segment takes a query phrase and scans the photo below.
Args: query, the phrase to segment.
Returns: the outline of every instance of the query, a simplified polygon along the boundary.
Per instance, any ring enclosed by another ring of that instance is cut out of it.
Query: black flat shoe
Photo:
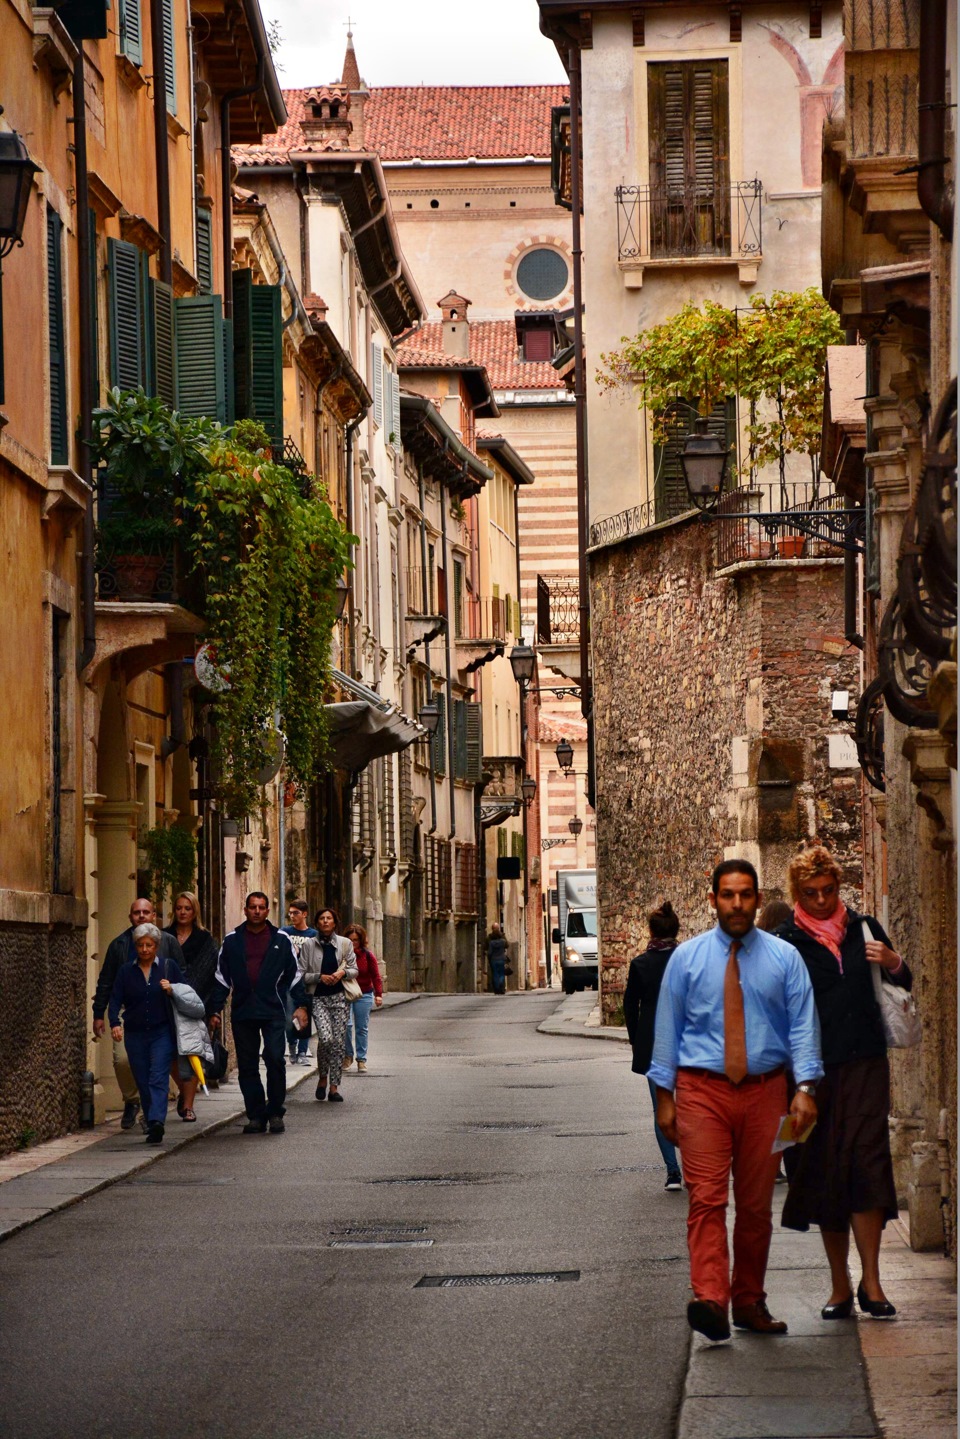
[[[850,1318],[853,1310],[854,1297],[852,1291],[847,1299],[838,1303],[825,1305],[821,1310],[821,1318],[825,1320],[841,1320]]]
[[[325,1076],[318,1081],[315,1092],[315,1100],[322,1101],[326,1099],[327,1082]]]
[[[878,1301],[873,1301],[869,1299],[861,1283],[858,1287],[857,1294],[857,1302],[861,1311],[874,1319],[887,1320],[894,1318],[897,1312],[895,1307],[886,1300]]]
[[[343,1102],[343,1094],[331,1090],[328,1096],[328,1102]]]

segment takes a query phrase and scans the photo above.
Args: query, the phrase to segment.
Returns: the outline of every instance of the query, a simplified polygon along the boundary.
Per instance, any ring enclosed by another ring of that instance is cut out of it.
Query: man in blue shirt
[[[767,1308],[764,1281],[772,1229],[772,1194],[780,1157],[771,1153],[781,1115],[787,1110],[785,1069],[791,1068],[799,1088],[790,1107],[797,1137],[815,1121],[814,1082],[823,1075],[813,993],[806,967],[795,947],[753,927],[761,897],[755,868],[747,861],[732,858],[716,866],[709,900],[718,917],[715,929],[680,944],[669,961],[658,1000],[653,1058],[648,1074],[658,1090],[657,1121],[666,1138],[680,1146],[684,1178],[689,1192],[688,1242],[694,1298],[688,1306],[689,1326],[715,1341],[730,1338],[728,1309],[732,1300],[734,1326],[764,1335],[786,1333],[786,1323],[773,1319]],[[731,1167],[736,1210],[731,1277],[727,1241],[726,1214]]]

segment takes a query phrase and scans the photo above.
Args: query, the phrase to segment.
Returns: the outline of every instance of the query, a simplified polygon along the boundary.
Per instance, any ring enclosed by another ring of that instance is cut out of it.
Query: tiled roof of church
[[[563,382],[550,363],[545,361],[525,361],[520,358],[514,320],[469,321],[470,361],[486,368],[493,390],[558,390],[563,388]],[[399,354],[401,363],[421,363],[428,366],[453,367],[465,363],[462,359],[445,354],[443,347],[443,326],[440,320],[424,324],[400,345]]]
[[[530,155],[547,160],[551,147],[551,109],[566,102],[569,88],[562,85],[517,85],[509,86],[403,86],[371,88],[364,110],[365,150],[377,152],[384,161],[412,159],[519,159]],[[301,128],[307,98],[317,87],[283,91],[289,121],[276,134],[264,136],[261,144],[233,147],[240,164],[282,164],[290,150],[306,149]]]

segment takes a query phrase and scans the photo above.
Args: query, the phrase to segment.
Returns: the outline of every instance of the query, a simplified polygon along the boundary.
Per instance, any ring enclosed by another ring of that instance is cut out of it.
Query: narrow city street
[[[558,1007],[556,992],[518,995],[427,997],[377,1015],[371,1027],[370,1070],[344,1079],[344,1105],[316,1104],[312,1078],[291,1097],[285,1136],[241,1137],[239,1122],[19,1234],[0,1247],[0,1430],[6,1439],[227,1436],[243,1439],[480,1439],[673,1436],[689,1348],[683,1195],[665,1194],[644,1081],[631,1074],[628,1046],[540,1034],[535,1027]],[[555,1273],[558,1282],[519,1282],[506,1276]]]

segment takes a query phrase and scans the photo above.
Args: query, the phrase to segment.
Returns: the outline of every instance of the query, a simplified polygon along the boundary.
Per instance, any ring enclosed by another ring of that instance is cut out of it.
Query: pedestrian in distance
[[[785,1069],[790,1065],[798,1084],[790,1109],[795,1139],[801,1137],[816,1119],[815,1084],[823,1075],[812,987],[802,958],[793,946],[754,927],[761,898],[756,871],[748,861],[730,858],[714,869],[709,899],[718,921],[713,929],[680,944],[668,962],[658,1002],[653,1059],[649,1072],[658,1089],[657,1121],[667,1139],[679,1145],[689,1198],[687,1229],[693,1299],[688,1306],[688,1324],[713,1342],[730,1338],[729,1308],[732,1299],[733,1326],[763,1335],[785,1334],[787,1325],[773,1318],[767,1308],[764,1282],[772,1230],[772,1195],[779,1158],[771,1152],[787,1103]],[[731,1277],[726,1222],[731,1168],[736,1212]]]
[[[301,972],[308,995],[312,996],[313,1018],[317,1039],[318,1079],[315,1094],[318,1101],[343,1102],[339,1089],[342,1074],[349,1003],[343,988],[343,978],[358,979],[358,970],[353,943],[339,932],[340,918],[336,911],[327,907],[318,911],[313,921],[319,935],[304,941],[300,955]]]
[[[130,926],[108,944],[99,974],[92,1004],[93,1014],[93,1036],[95,1040],[102,1036],[106,1027],[105,1016],[118,971],[122,965],[135,959],[136,953],[133,937],[135,928],[143,924],[156,925],[156,911],[153,903],[148,897],[137,897],[129,910]],[[113,1042],[113,1063],[115,1075],[124,1101],[121,1128],[129,1131],[136,1124],[140,1100],[139,1091],[122,1038]],[[183,956],[176,939],[169,934],[163,934],[159,946],[159,958],[173,960],[182,970]]]
[[[884,982],[910,991],[912,974],[877,920],[854,912],[840,898],[841,871],[828,849],[814,844],[796,855],[789,868],[789,886],[794,905],[792,919],[780,933],[799,950],[810,976],[820,1023],[825,1074],[817,1089],[818,1126],[795,1160],[781,1222],[786,1227],[804,1231],[817,1223],[831,1271],[832,1292],[821,1313],[825,1320],[847,1319],[852,1315],[854,1294],[848,1268],[851,1229],[862,1266],[856,1297],[860,1310],[874,1319],[889,1320],[897,1313],[881,1286],[879,1256],[883,1228],[898,1212],[889,1138],[890,1078],[886,1039],[872,976],[875,970]]]
[[[219,1028],[223,1007],[232,992],[231,1023],[238,1068],[238,1078],[248,1118],[243,1134],[284,1133],[286,1085],[285,1042],[287,994],[291,994],[300,1023],[307,1024],[306,999],[290,937],[268,921],[269,899],[262,891],[252,891],[245,900],[245,920],[226,936],[219,953],[211,1004],[210,1029]],[[259,1070],[261,1046],[268,1080],[265,1093]]]
[[[195,894],[184,891],[177,895],[174,904],[174,921],[163,929],[163,934],[174,938],[179,945],[183,958],[181,966],[185,982],[191,986],[206,1008],[212,993],[217,961],[217,947],[212,935],[203,927],[199,901]],[[172,1075],[180,1090],[176,1111],[184,1122],[196,1122],[194,1107],[198,1085],[198,1081],[186,1058],[174,1056]]]
[[[174,1026],[169,1000],[173,984],[183,983],[183,976],[177,962],[160,956],[162,933],[153,923],[143,923],[133,930],[134,961],[122,964],[117,971],[109,1003],[109,1013],[112,1038],[116,1044],[124,1043],[128,1060],[137,1082],[140,1102],[147,1124],[146,1143],[157,1146],[163,1141],[168,1101],[169,1075],[177,1053]]]
[[[502,928],[498,923],[493,923],[487,945],[487,956],[492,988],[495,994],[502,995],[506,994],[506,971],[508,951],[508,946]]]
[[[668,900],[648,914],[649,941],[646,950],[631,961],[623,1000],[625,1022],[633,1052],[632,1072],[647,1076],[652,1059],[657,1002],[664,973],[671,955],[677,947],[679,919]],[[678,1192],[682,1190],[682,1177],[676,1148],[664,1135],[656,1121],[657,1093],[655,1082],[647,1078],[655,1120],[655,1134],[658,1146],[666,1167],[665,1191]]]
[[[366,930],[360,924],[351,924],[346,927],[344,934],[352,943],[357,966],[361,998],[348,1005],[347,1026],[345,1034],[345,1050],[343,1069],[350,1069],[355,1057],[358,1073],[366,1072],[367,1066],[369,1021],[373,1007],[381,1008],[383,1001],[383,986],[376,957],[368,947]]]
[[[308,924],[308,905],[306,900],[294,899],[288,906],[288,923],[282,930],[289,935],[299,964],[300,950],[305,939],[316,937],[317,930]],[[288,1061],[291,1066],[309,1067],[311,1062],[309,1050],[310,1024],[308,1010],[308,1024],[298,1031],[292,1021],[292,1012],[289,1017],[287,1031]]]

